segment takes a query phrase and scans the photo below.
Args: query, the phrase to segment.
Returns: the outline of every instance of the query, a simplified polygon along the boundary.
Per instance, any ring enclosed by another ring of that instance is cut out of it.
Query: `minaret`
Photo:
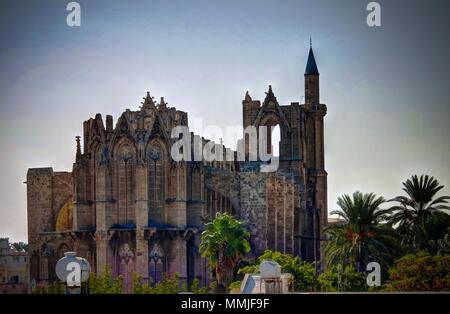
[[[304,105],[306,113],[306,135],[307,139],[306,162],[308,167],[314,169],[324,169],[323,124],[323,119],[326,112],[326,105],[320,105],[319,88],[319,73],[313,51],[311,38],[310,40],[310,46],[309,53],[304,76],[305,84],[305,103]]]
[[[312,41],[310,37],[310,48],[304,76],[305,82],[305,105],[306,109],[310,109],[315,106],[319,105],[319,73],[315,59],[312,47]]]
[[[324,117],[326,114],[327,108],[325,104],[320,104],[319,93],[319,74],[310,39],[310,48],[304,76],[305,82],[305,102],[304,106],[305,110],[306,138],[306,153],[305,159],[307,170],[306,184],[308,188],[307,198],[311,211],[308,215],[307,221],[310,226],[306,233],[314,239],[314,244],[311,251],[307,255],[314,260],[319,261],[323,255],[323,229],[327,224],[327,172],[325,171],[324,154]]]

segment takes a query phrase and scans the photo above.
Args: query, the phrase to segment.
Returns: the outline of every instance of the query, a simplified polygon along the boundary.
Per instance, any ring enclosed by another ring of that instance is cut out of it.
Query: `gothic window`
[[[149,253],[149,277],[152,278],[153,282],[156,283],[161,281],[162,279],[162,275],[164,271],[164,253],[161,247],[158,243],[155,243]]]
[[[40,266],[39,275],[40,273],[40,279],[43,280],[48,280],[49,278],[49,259],[51,256],[51,248],[48,247],[44,244],[41,251]]]
[[[149,225],[162,224],[165,222],[164,215],[165,191],[165,157],[162,149],[157,146],[151,146],[147,153],[148,163],[148,196],[149,218]]]
[[[124,243],[119,249],[119,272],[124,278],[124,286],[128,288],[127,289],[131,287],[132,277],[131,279],[131,274],[133,270],[133,266],[134,254],[128,243]]]
[[[134,161],[134,150],[129,144],[125,144],[120,147],[118,157],[118,169],[117,173],[118,193],[118,223],[127,224],[133,221],[134,213],[134,175],[133,175],[135,166]]]
[[[64,243],[59,246],[57,254],[58,254],[58,259],[62,258],[63,256],[64,258],[64,253],[69,251],[69,247]]]
[[[274,157],[279,157],[280,155],[279,149],[280,147],[280,143],[281,137],[279,124],[271,127],[271,152]]]

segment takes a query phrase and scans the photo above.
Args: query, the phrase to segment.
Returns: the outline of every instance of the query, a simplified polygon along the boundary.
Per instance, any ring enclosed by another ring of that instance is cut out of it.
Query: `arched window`
[[[160,282],[162,279],[162,275],[165,269],[164,265],[164,261],[165,255],[161,247],[158,243],[155,243],[149,253],[149,277],[152,278],[154,283]]]
[[[282,141],[281,134],[280,120],[278,116],[273,113],[269,113],[260,121],[259,128],[259,132],[264,131],[266,135],[267,147],[260,147],[260,149],[266,149],[266,152],[262,152],[264,153],[271,154],[275,157],[280,157],[280,142]],[[261,127],[265,127],[265,129],[261,130]],[[262,134],[258,134],[261,136]]]
[[[148,203],[149,213],[148,217],[149,221],[149,225],[156,225],[165,223],[164,211],[165,197],[165,154],[162,148],[158,145],[151,145],[147,151],[148,165]]]
[[[41,249],[40,266],[39,273],[41,281],[42,280],[48,280],[49,278],[49,259],[51,256],[51,248],[44,244]]]
[[[131,288],[132,282],[132,274],[134,270],[134,262],[135,256],[133,248],[127,243],[123,243],[119,248],[118,254],[119,260],[119,274],[123,276],[124,280],[124,285],[127,291]]]
[[[271,127],[271,147],[272,151],[271,152],[274,157],[278,157],[280,156],[280,152],[279,147],[280,149],[281,133],[279,124]]]
[[[70,251],[70,250],[67,244],[63,243],[62,243],[59,247],[57,251],[57,258],[59,259],[63,257],[64,257],[64,253]]]
[[[134,219],[134,174],[135,166],[134,159],[135,161],[134,149],[128,144],[124,144],[119,148],[118,155],[117,179],[118,193],[118,223],[123,224],[133,223]]]

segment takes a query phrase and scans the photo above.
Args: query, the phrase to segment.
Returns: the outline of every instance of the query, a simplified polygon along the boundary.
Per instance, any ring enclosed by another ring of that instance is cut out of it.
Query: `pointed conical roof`
[[[307,63],[305,71],[305,75],[319,75],[319,72],[317,66],[312,48],[311,46],[310,48]]]

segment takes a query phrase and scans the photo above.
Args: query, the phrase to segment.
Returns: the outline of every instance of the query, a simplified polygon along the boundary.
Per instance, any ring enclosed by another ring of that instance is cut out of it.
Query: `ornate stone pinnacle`
[[[153,97],[151,96],[149,91],[147,91],[146,97],[143,97],[144,102],[141,102],[141,104],[145,106],[148,105],[154,105]]]
[[[81,157],[81,149],[80,140],[80,136],[76,136],[75,139],[76,137],[76,158],[79,159],[77,158]]]
[[[247,89],[245,96],[245,101],[250,102],[248,101],[252,101],[252,99],[250,95],[249,94],[248,90]]]
[[[160,97],[160,101],[159,108],[165,108],[167,104],[164,99],[164,97]]]

